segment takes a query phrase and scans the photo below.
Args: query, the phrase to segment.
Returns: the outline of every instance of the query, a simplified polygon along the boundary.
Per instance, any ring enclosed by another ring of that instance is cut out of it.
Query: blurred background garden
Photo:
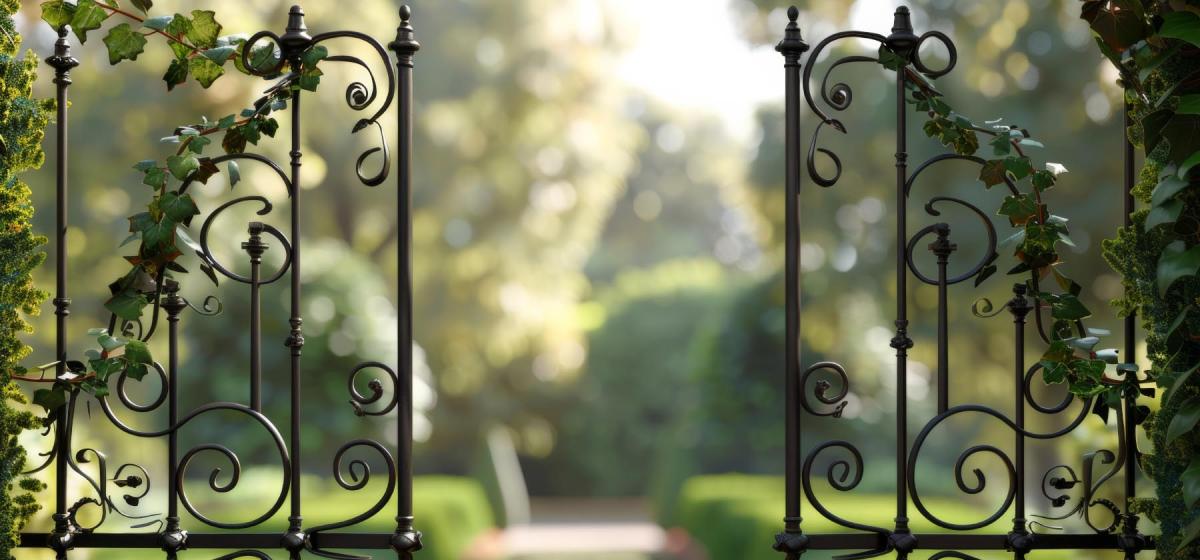
[[[785,26],[787,0],[413,0],[413,23],[422,46],[415,67],[414,245],[416,370],[416,517],[429,549],[418,558],[667,560],[779,558],[769,550],[783,517],[783,60],[772,48]],[[866,456],[863,483],[845,496],[824,485],[825,462],[815,468],[818,492],[836,512],[890,527],[894,497],[893,259],[894,85],[876,65],[850,65],[838,73],[854,90],[854,105],[841,116],[850,133],[822,135],[846,165],[841,183],[827,191],[805,181],[803,197],[803,363],[838,360],[855,380],[843,418],[806,421],[806,442],[836,438],[854,441]],[[1121,109],[1112,69],[1100,59],[1076,0],[912,0],[915,27],[945,31],[958,45],[960,66],[937,85],[969,117],[1024,126],[1047,146],[1030,155],[1071,169],[1048,196],[1069,203],[1074,254],[1064,266],[1083,283],[1095,326],[1120,331],[1109,300],[1121,295],[1120,279],[1099,258],[1099,245],[1121,222]],[[332,450],[361,435],[394,443],[394,417],[358,418],[347,401],[346,376],[363,359],[395,364],[396,239],[394,182],[372,189],[356,182],[353,161],[371,140],[349,132],[358,116],[345,107],[340,90],[362,71],[342,64],[304,104],[305,280],[305,489],[309,525],[354,514],[383,491],[382,463],[366,489],[347,493],[332,483]],[[74,50],[82,65],[72,73],[71,342],[82,352],[88,328],[104,326],[106,288],[83,279],[116,277],[129,265],[111,254],[128,230],[124,217],[149,198],[133,163],[167,153],[158,140],[179,124],[238,110],[267,83],[234,75],[203,91],[193,82],[168,95],[160,77],[170,50],[154,43],[137,62],[110,67],[102,45],[90,43]],[[196,302],[215,294],[225,303],[220,317],[186,316],[182,359],[183,410],[211,401],[246,399],[248,294],[236,285],[191,281],[184,294]],[[979,288],[952,289],[952,402],[987,401],[1004,412],[1011,410],[1011,320],[973,317],[975,298],[1008,299],[1008,251],[1001,249],[1000,273]],[[272,503],[282,478],[266,434],[231,414],[191,424],[180,436],[185,447],[219,439],[238,453],[245,471],[236,490],[220,496],[207,491],[207,473],[220,462],[199,457],[187,489],[202,511],[226,520],[248,520]],[[922,460],[918,473],[932,508],[954,521],[978,521],[1003,501],[1003,466],[980,461],[991,482],[978,496],[960,495],[948,481],[963,441],[1012,445],[1004,426],[976,418],[956,420]],[[921,284],[910,295],[915,345],[910,368],[910,421],[920,425],[934,414],[931,367],[935,362],[936,290]],[[847,27],[887,34],[894,0],[798,0],[805,38],[812,43]],[[264,406],[272,418],[287,419],[286,287],[278,283],[264,291]],[[310,0],[303,4],[313,32],[351,27],[386,41],[396,34],[396,2]],[[1067,438],[1030,445],[1031,511],[1057,513],[1037,489],[1041,473],[1116,442],[1094,416]],[[289,0],[157,0],[156,14],[212,8],[230,33],[282,29]],[[93,405],[81,409],[84,439],[115,463],[163,464],[165,442],[124,436]],[[931,171],[914,190],[910,231],[934,221],[921,208],[928,197],[952,192],[990,209],[1002,195],[984,190],[968,165]],[[50,53],[54,33],[38,19],[38,2],[26,0],[21,32],[40,58]],[[31,174],[41,233],[53,230],[53,167]],[[246,214],[228,220],[213,242],[227,262],[241,262]],[[52,361],[53,318],[48,306],[36,323],[33,364]],[[219,177],[197,195],[205,212],[233,196]],[[921,161],[941,148],[912,127],[910,161]],[[984,237],[959,234],[959,265],[982,255]],[[162,514],[162,482],[134,508],[140,515]],[[163,416],[117,410],[132,426],[160,426]],[[274,182],[247,166],[237,194]],[[837,530],[808,508],[804,528],[812,533]],[[286,162],[286,141],[264,142],[262,152]],[[143,387],[128,387],[133,400],[158,394],[152,375]],[[391,532],[395,521],[385,512],[362,527]],[[137,553],[80,553],[72,558],[142,558]],[[947,214],[943,219],[967,233],[970,216]],[[132,522],[110,515],[105,530],[126,530]],[[873,49],[852,39],[833,54]],[[46,441],[31,433],[24,442],[36,452]],[[1045,524],[1081,530],[1079,518]],[[43,72],[40,94],[51,96],[50,72]],[[46,530],[50,512],[42,511],[33,529]],[[54,285],[48,266],[38,276],[43,287]],[[203,533],[200,522],[184,517],[183,527]],[[42,551],[21,550],[20,558],[48,558]],[[1060,425],[1034,414],[1030,425]],[[287,527],[284,513],[266,526]]]

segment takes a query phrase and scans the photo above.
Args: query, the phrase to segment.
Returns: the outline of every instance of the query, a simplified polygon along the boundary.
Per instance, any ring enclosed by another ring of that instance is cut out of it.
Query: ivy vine
[[[124,257],[130,268],[109,285],[111,296],[103,305],[114,317],[108,329],[92,329],[100,349],[89,350],[86,361],[68,361],[67,374],[56,380],[30,377],[29,381],[53,382],[49,388],[36,390],[33,399],[50,413],[67,402],[69,393],[80,390],[99,396],[107,395],[107,378],[121,372],[140,380],[155,363],[145,343],[120,328],[138,321],[148,306],[155,305],[165,283],[189,272],[179,261],[187,249],[201,257],[200,270],[216,285],[218,277],[199,244],[188,234],[192,220],[202,212],[184,186],[196,182],[204,184],[222,169],[205,153],[213,143],[213,136],[221,135],[220,149],[226,154],[242,154],[249,145],[257,145],[263,137],[273,137],[280,126],[272,114],[287,108],[291,96],[299,90],[316,91],[322,76],[319,63],[329,56],[325,46],[315,45],[305,50],[289,70],[266,74],[264,78],[278,81],[247,108],[212,121],[203,116],[196,122],[179,126],[161,141],[175,146],[174,153],[163,159],[148,159],[134,164],[151,196],[144,209],[128,217],[129,235],[120,246],[136,244],[135,253]],[[242,74],[262,76],[264,70],[280,67],[281,52],[275,44],[262,44],[243,57],[247,35],[220,35],[223,28],[212,10],[193,10],[190,16],[182,14],[151,16],[152,0],[129,0],[134,11],[124,9],[117,0],[54,0],[42,3],[42,19],[60,33],[71,30],[82,43],[110,17],[128,20],[109,28],[104,40],[111,64],[137,59],[147,46],[149,37],[161,37],[175,54],[163,78],[169,91],[192,78],[206,89],[224,74],[228,61]],[[236,160],[228,160],[224,169],[231,188],[240,182],[240,171]]]

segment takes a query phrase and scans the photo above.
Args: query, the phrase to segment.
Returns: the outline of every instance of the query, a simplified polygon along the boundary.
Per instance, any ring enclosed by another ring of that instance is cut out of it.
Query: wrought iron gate
[[[1132,421],[1140,391],[1127,390],[1117,411],[1118,451],[1100,450],[1085,459],[1079,471],[1066,464],[1055,466],[1041,478],[1038,500],[1054,511],[1038,518],[1059,520],[1081,515],[1092,531],[1079,533],[1039,532],[1027,507],[1027,470],[1025,448],[1027,440],[1053,440],[1074,431],[1092,412],[1092,399],[1076,399],[1069,392],[1060,403],[1044,404],[1034,397],[1033,385],[1042,383],[1038,364],[1025,364],[1026,320],[1031,314],[1043,339],[1042,317],[1024,284],[1014,285],[1012,298],[994,316],[1007,309],[1013,321],[1012,417],[982,403],[955,404],[949,393],[947,290],[954,285],[973,278],[988,264],[987,256],[964,273],[950,277],[947,266],[956,247],[951,241],[949,224],[939,222],[910,234],[907,223],[911,189],[923,171],[947,161],[983,164],[984,159],[948,153],[935,156],[909,170],[907,140],[906,71],[915,71],[931,79],[950,73],[957,61],[956,47],[947,35],[937,31],[915,34],[907,7],[897,8],[890,35],[861,31],[836,32],[809,50],[798,25],[799,10],[792,6],[784,37],[776,48],[785,58],[786,106],[786,512],[784,531],[776,537],[775,549],[796,560],[809,550],[859,550],[839,558],[867,558],[892,554],[904,559],[915,551],[929,551],[931,560],[946,558],[973,559],[964,551],[1006,550],[1019,560],[1033,551],[1103,549],[1122,551],[1127,559],[1153,547],[1153,538],[1138,532],[1139,517],[1131,510],[1137,476],[1135,425]],[[803,455],[801,436],[805,417],[840,417],[850,391],[851,375],[837,362],[819,362],[803,368],[800,359],[800,211],[802,170],[819,186],[832,187],[841,177],[842,165],[836,153],[819,145],[819,135],[825,126],[846,133],[846,128],[831,112],[847,110],[852,100],[851,87],[841,82],[829,87],[829,75],[842,64],[879,61],[873,56],[851,55],[831,61],[813,93],[813,69],[827,47],[846,37],[875,41],[908,60],[896,74],[895,97],[896,138],[895,149],[895,335],[889,345],[896,351],[895,526],[874,526],[841,516],[827,508],[814,492],[813,471],[828,455],[841,454],[826,467],[826,481],[835,491],[850,492],[863,480],[864,458],[856,444],[842,440],[823,441]],[[915,473],[922,448],[956,440],[933,435],[945,420],[961,414],[983,414],[1004,423],[1013,433],[1011,454],[989,443],[972,444],[959,454],[954,473],[957,489],[966,494],[982,493],[988,481],[981,470],[974,470],[975,481],[965,479],[966,462],[979,454],[989,455],[1003,463],[1008,476],[1003,503],[991,514],[978,522],[958,523],[943,519],[923,503]],[[910,439],[907,355],[913,345],[906,299],[910,276],[937,289],[937,413]],[[996,250],[996,231],[990,219],[977,207],[959,198],[938,195],[923,205],[928,215],[939,216],[935,206],[958,207],[978,216],[991,256]],[[807,534],[802,527],[802,494],[819,516],[850,531],[836,534]],[[1068,420],[1063,428],[1041,433],[1026,428],[1026,408]],[[1134,151],[1126,141],[1124,157],[1124,197],[1126,224],[1133,209]],[[949,54],[944,68],[927,68],[918,51],[929,40],[939,41]],[[922,273],[912,256],[920,241],[933,237],[927,248],[936,256],[937,272],[932,277]],[[1130,315],[1124,321],[1124,361],[1132,363],[1136,350],[1136,319]],[[802,153],[801,100],[818,121],[804,157]],[[1122,479],[1124,504],[1097,497],[1098,490],[1108,481]],[[921,518],[947,531],[917,535],[909,528],[912,507]],[[983,530],[1012,509],[1011,531],[989,534]],[[1092,508],[1107,510],[1112,522],[1099,527],[1090,515]],[[834,169],[832,175],[822,175],[817,158],[824,156]],[[1077,415],[1067,410],[1074,405],[1080,407]]]
[[[371,472],[364,461],[347,459],[349,451],[375,453],[387,465],[384,495],[359,514],[336,523],[306,526],[300,484],[304,331],[301,310],[301,96],[300,90],[291,93],[290,171],[258,153],[229,154],[212,158],[213,163],[238,160],[267,167],[288,191],[290,231],[255,221],[248,224],[244,248],[251,271],[250,276],[235,274],[210,252],[208,238],[214,219],[233,205],[260,204],[259,216],[270,213],[274,204],[262,195],[241,196],[223,204],[207,215],[200,232],[198,257],[221,275],[248,288],[252,309],[248,336],[251,352],[246,402],[213,402],[189,411],[179,410],[179,381],[189,374],[179,368],[180,328],[189,315],[213,314],[218,308],[210,299],[197,306],[180,295],[178,284],[167,279],[149,290],[151,324],[110,320],[109,330],[148,341],[157,331],[160,315],[165,315],[169,351],[166,365],[154,364],[161,391],[150,403],[134,402],[125,391],[126,375],[121,373],[112,394],[128,412],[147,413],[166,407],[167,425],[160,430],[140,430],[123,421],[107,395],[98,398],[104,416],[122,431],[135,437],[167,439],[166,517],[139,525],[161,529],[155,532],[112,532],[99,530],[109,515],[125,515],[123,508],[148,496],[150,481],[146,468],[126,461],[113,469],[103,453],[72,441],[79,394],[77,390],[53,420],[53,447],[35,472],[54,467],[55,492],[52,534],[23,533],[21,547],[51,547],[62,560],[75,548],[162,549],[172,560],[184,549],[239,549],[220,558],[271,558],[266,550],[284,550],[293,560],[305,552],[328,558],[358,559],[334,549],[391,549],[404,560],[420,549],[420,533],[414,530],[412,504],[411,154],[413,57],[421,45],[415,40],[408,6],[401,7],[397,37],[386,47],[368,35],[354,31],[336,31],[309,35],[300,6],[293,6],[282,34],[262,30],[248,38],[241,63],[261,78],[301,66],[301,56],[310,46],[338,39],[361,41],[377,54],[386,74],[379,83],[366,60],[336,53],[326,60],[359,66],[370,80],[350,83],[345,95],[349,107],[370,115],[355,122],[350,133],[378,130],[380,143],[362,154],[356,162],[358,179],[368,187],[383,184],[390,175],[389,152],[380,121],[395,101],[398,126],[397,208],[399,281],[398,372],[381,362],[363,362],[349,372],[349,407],[339,413],[367,416],[395,415],[396,457],[382,442],[359,438],[342,445],[334,454],[333,478],[349,492],[366,487]],[[220,482],[216,468],[207,481],[213,492],[228,492],[238,484],[242,468],[236,453],[218,442],[180,449],[177,433],[195,419],[217,410],[242,414],[248,429],[263,429],[271,438],[278,453],[283,485],[273,504],[245,504],[265,508],[255,519],[237,524],[209,518],[197,509],[182,487],[190,464],[199,453],[213,453],[227,461],[231,470]],[[67,325],[71,307],[66,252],[68,185],[68,96],[72,69],[78,66],[64,28],[47,63],[54,69],[57,89],[57,204],[54,242],[56,258],[56,375],[61,379],[72,356],[68,351]],[[284,344],[290,349],[290,421],[285,434],[262,412],[260,288],[285,279],[290,281],[290,332]],[[379,534],[343,532],[390,507],[396,511],[395,531]],[[273,43],[279,51],[278,66],[256,70],[246,56],[259,44]],[[197,532],[181,523],[180,505],[203,526],[256,532]],[[278,271],[262,271],[262,256],[268,250],[285,255]],[[355,383],[372,370],[392,384],[391,392],[376,378],[365,395]],[[68,481],[79,476],[89,488],[88,496],[70,496]],[[287,527],[269,527],[267,521],[286,505],[290,512]],[[79,511],[97,507],[98,523],[81,523]],[[370,175],[363,164],[375,158],[382,162],[379,172]],[[186,190],[195,179],[188,179],[179,189]],[[388,49],[395,53],[394,68]]]

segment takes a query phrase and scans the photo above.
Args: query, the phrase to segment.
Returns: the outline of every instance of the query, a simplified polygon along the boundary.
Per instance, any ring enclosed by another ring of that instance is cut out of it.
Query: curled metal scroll
[[[394,459],[383,444],[367,439],[357,439],[345,444],[338,449],[333,460],[333,474],[338,485],[347,491],[357,491],[366,487],[369,482],[371,474],[370,466],[362,459],[354,459],[348,465],[342,465],[347,452],[355,448],[368,448],[376,452],[386,462],[387,485],[380,497],[371,507],[355,516],[342,521],[313,527],[306,531],[310,537],[306,542],[306,548],[315,555],[338,560],[371,560],[371,557],[350,555],[324,550],[313,544],[313,538],[323,532],[352,526],[371,518],[388,505],[395,491],[397,480],[397,472]],[[343,466],[350,476],[350,481],[343,476]]]
[[[952,40],[945,34],[939,31],[928,31],[920,36],[911,54],[911,61],[914,67],[922,74],[930,79],[936,79],[947,74],[953,70],[957,63],[957,50]],[[936,39],[948,50],[948,59],[945,67],[935,70],[928,67],[924,64],[920,57],[920,49],[922,44],[929,39]]]
[[[965,272],[947,279],[946,285],[953,285],[975,277],[996,259],[997,235],[995,229],[987,215],[977,207],[961,199],[945,196],[932,197],[925,207],[926,212],[934,217],[942,214],[933,206],[939,202],[947,202],[962,206],[974,213],[982,225],[987,236],[987,244],[985,252],[981,259]],[[908,268],[916,278],[929,285],[939,285],[938,281],[923,274],[916,265],[913,259],[916,245],[925,237],[935,233],[938,228],[937,224],[921,229],[912,236],[908,244],[905,256]]]
[[[815,102],[811,89],[811,76],[815,65],[810,62],[803,70],[802,89],[806,102],[813,112],[821,121],[813,132],[806,160],[806,165],[810,178],[817,184],[823,187],[833,186],[840,179],[842,172],[842,165],[839,157],[831,150],[819,147],[819,137],[823,126],[828,125],[842,133],[846,133],[846,128],[840,120],[831,117]],[[830,87],[828,83],[833,70],[845,64],[860,62],[878,62],[878,58],[866,56],[849,56],[835,61],[825,72],[820,84],[820,95],[825,104],[836,111],[843,111],[849,107],[853,100],[853,92],[849,85],[843,82],[839,82]],[[882,44],[887,40],[881,34],[857,31],[845,31],[831,36],[818,43],[809,56],[810,61],[817,60],[826,47],[836,41],[846,38],[861,38],[877,41]],[[816,161],[818,153],[823,154],[834,164],[835,170],[832,176],[823,176],[817,169]]]
[[[259,195],[248,195],[228,201],[214,209],[205,220],[201,228],[199,243],[201,248],[200,257],[210,266],[225,277],[240,283],[249,284],[253,283],[251,278],[233,272],[221,263],[211,252],[209,242],[209,233],[212,225],[219,216],[226,210],[235,205],[246,202],[260,202],[263,207],[256,215],[268,215],[273,209],[273,205],[266,197]],[[273,283],[280,279],[290,270],[292,262],[292,247],[286,236],[276,228],[264,223],[264,232],[272,236],[283,246],[284,261],[275,273],[259,281],[257,285],[265,285]]]
[[[890,534],[887,529],[848,520],[833,513],[818,499],[812,488],[812,470],[815,458],[827,449],[840,449],[850,454],[850,460],[842,459],[835,461],[828,466],[826,472],[827,483],[836,490],[846,492],[853,490],[862,480],[864,468],[862,453],[851,443],[841,440],[833,440],[824,443],[815,448],[807,455],[803,464],[801,481],[804,493],[812,507],[828,520],[836,524],[850,529],[884,535]],[[849,556],[855,558],[867,558],[888,553],[888,549],[879,549]]]
[[[213,560],[233,560],[241,558],[254,558],[260,560],[272,560],[272,557],[260,551],[252,550],[243,550],[224,555],[216,558]]]
[[[385,364],[377,361],[369,361],[358,364],[348,375],[348,391],[351,397],[349,401],[357,416],[379,416],[387,414],[398,405],[398,393],[395,389],[399,386],[399,379],[394,370]],[[384,394],[384,387],[377,377],[372,379],[367,384],[372,394],[366,395],[360,393],[355,383],[360,373],[369,369],[378,369],[383,371],[390,380],[393,391],[392,396],[383,408],[372,411],[365,408],[380,401]]]
[[[367,186],[373,187],[382,184],[390,174],[390,161],[389,152],[383,129],[379,121],[391,105],[395,96],[396,81],[395,72],[391,64],[391,59],[383,45],[369,35],[353,31],[338,31],[315,35],[310,44],[315,45],[328,40],[337,39],[352,39],[360,41],[371,47],[382,61],[386,74],[386,94],[378,109],[369,117],[361,119],[353,126],[352,133],[356,133],[374,125],[379,135],[379,145],[366,150],[357,158],[355,170],[360,182]],[[367,71],[369,85],[358,81],[351,82],[347,87],[345,97],[348,106],[357,111],[362,111],[371,105],[378,97],[379,87],[374,74],[367,63],[356,57],[345,55],[331,55],[325,61],[353,64]],[[364,165],[369,158],[379,153],[380,169],[371,175],[364,171]]]
[[[242,67],[246,69],[252,75],[264,78],[279,74],[287,64],[287,60],[282,56],[281,51],[278,47],[281,43],[279,36],[273,32],[268,30],[262,30],[250,36],[243,45],[241,56]],[[269,39],[275,45],[273,49],[278,56],[278,59],[274,65],[266,68],[260,68],[252,65],[250,58],[253,53],[255,45],[263,39]]]
[[[802,372],[799,379],[800,395],[799,401],[803,408],[809,413],[816,416],[828,416],[840,418],[847,404],[845,400],[849,393],[849,379],[844,367],[837,363],[828,361],[822,361],[814,364]],[[825,379],[819,379],[813,387],[813,396],[823,405],[832,406],[832,409],[823,411],[819,409],[810,402],[807,389],[808,382],[811,376],[822,371],[831,371],[837,376],[839,389],[832,395],[828,394],[830,388],[834,385]]]

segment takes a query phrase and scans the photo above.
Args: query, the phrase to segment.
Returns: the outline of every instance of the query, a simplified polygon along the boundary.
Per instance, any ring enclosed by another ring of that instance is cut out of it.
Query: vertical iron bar
[[[928,247],[937,256],[938,274],[938,326],[937,330],[938,362],[937,382],[938,398],[937,413],[942,414],[949,409],[948,364],[949,359],[948,346],[948,274],[947,270],[949,258],[952,252],[956,250],[957,246],[949,241],[950,228],[947,224],[942,223],[935,225],[938,239]]]
[[[263,224],[259,222],[251,222],[248,229],[250,236],[249,240],[242,244],[242,248],[249,254],[251,266],[250,285],[250,362],[250,407],[257,412],[262,412],[261,387],[261,271],[262,256],[267,248],[261,239],[261,235],[264,230]]]
[[[178,360],[179,354],[178,343],[179,337],[178,326],[180,314],[186,306],[186,301],[178,295],[179,286],[177,282],[168,278],[163,278],[165,295],[162,306],[167,313],[168,327],[168,427],[168,509],[164,531],[160,538],[163,550],[167,552],[168,559],[175,559],[179,550],[186,546],[187,533],[181,529],[178,509],[179,496],[178,445],[179,375]]]
[[[412,148],[413,58],[421,46],[415,39],[410,7],[404,4],[399,10],[400,22],[395,40],[388,47],[396,54],[398,109],[397,231],[398,301],[397,340],[399,384],[397,428],[398,444],[398,469],[399,487],[397,504],[396,529],[391,540],[392,547],[402,560],[411,559],[414,552],[421,549],[420,533],[415,530],[412,496],[413,483],[412,426],[413,406],[412,399],[413,375],[412,350],[413,342],[412,319]]]
[[[800,270],[800,201],[801,171],[799,154],[801,149],[801,57],[809,48],[802,38],[797,21],[800,11],[793,5],[788,11],[789,20],[783,38],[775,48],[785,57],[785,146],[786,154],[785,197],[785,292],[786,342],[784,371],[785,399],[785,532],[776,537],[775,549],[787,553],[788,560],[795,560],[807,548],[807,538],[801,532],[802,513],[800,468],[801,438],[799,395],[803,389],[800,385],[800,319],[801,297]]]
[[[71,301],[68,294],[67,277],[66,241],[68,223],[68,89],[71,83],[70,70],[79,65],[79,61],[72,56],[68,36],[68,29],[60,29],[53,56],[46,59],[47,64],[55,69],[56,101],[56,211],[55,237],[56,291],[54,301],[56,320],[56,377],[61,378],[66,372],[67,348],[67,322],[70,312]],[[56,449],[54,534],[49,545],[56,551],[56,559],[65,560],[73,542],[73,536],[68,518],[67,475],[70,448],[67,406],[62,406],[55,412],[55,443]]]
[[[1138,529],[1139,517],[1131,512],[1136,498],[1137,464],[1137,442],[1135,416],[1137,412],[1137,400],[1141,393],[1138,378],[1136,337],[1137,333],[1136,313],[1131,312],[1124,319],[1124,363],[1131,364],[1124,370],[1127,377],[1124,388],[1123,411],[1123,433],[1119,435],[1125,443],[1124,511],[1121,544],[1126,560],[1131,560],[1148,545]],[[1134,124],[1130,111],[1131,106],[1125,103],[1123,129],[1123,204],[1124,208],[1123,225],[1128,229],[1132,224],[1132,214],[1135,210],[1135,201],[1132,191],[1136,183],[1135,158],[1134,145],[1128,140],[1128,131]]]
[[[291,475],[289,528],[284,537],[284,545],[293,560],[299,559],[307,539],[303,531],[301,488],[302,443],[301,434],[301,355],[305,341],[302,330],[301,291],[301,157],[301,93],[298,89],[291,96],[291,118],[290,161],[292,183],[290,218],[291,250],[290,288],[290,332],[285,344],[290,350],[290,416]],[[279,42],[284,58],[295,72],[301,72],[301,57],[312,43],[304,19],[304,13],[300,6],[291,6],[287,27]]]
[[[1013,520],[1013,528],[1007,538],[1008,546],[1018,560],[1022,559],[1032,549],[1033,535],[1029,533],[1026,520],[1025,457],[1025,347],[1024,334],[1027,314],[1033,309],[1032,304],[1026,296],[1027,288],[1025,284],[1018,283],[1013,286],[1014,295],[1008,306],[1014,320],[1014,394],[1014,422],[1017,428],[1014,441],[1015,493],[1015,514]]]

